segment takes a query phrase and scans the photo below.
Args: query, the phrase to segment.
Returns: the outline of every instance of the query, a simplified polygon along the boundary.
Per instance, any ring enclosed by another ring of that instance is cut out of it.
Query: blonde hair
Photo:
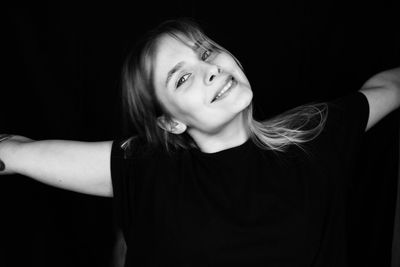
[[[166,111],[156,99],[153,81],[153,68],[151,64],[156,48],[159,37],[166,34],[178,39],[182,35],[197,44],[213,50],[222,51],[231,55],[239,66],[244,70],[238,59],[225,49],[206,36],[198,24],[189,18],[183,18],[166,21],[147,34],[128,56],[124,64],[122,72],[122,92],[123,108],[127,113],[134,125],[138,135],[146,140],[149,145],[161,146],[168,151],[181,148],[185,149],[197,146],[193,139],[186,132],[180,135],[172,134],[160,128],[157,124],[157,117],[163,115],[170,119]],[[312,102],[289,110],[274,117],[261,122],[257,121],[253,118],[253,107],[252,102],[243,112],[249,135],[253,142],[262,149],[284,152],[291,145],[295,145],[303,149],[301,144],[309,141],[318,136],[323,129],[326,121],[328,108],[327,103],[316,103]],[[124,143],[129,149],[129,142]]]

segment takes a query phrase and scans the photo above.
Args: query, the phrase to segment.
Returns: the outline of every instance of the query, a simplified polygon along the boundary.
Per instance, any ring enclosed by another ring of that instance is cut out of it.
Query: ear
[[[161,116],[157,118],[157,123],[159,127],[173,134],[181,134],[186,131],[187,127],[184,123],[178,121],[173,119],[168,119],[164,116]]]

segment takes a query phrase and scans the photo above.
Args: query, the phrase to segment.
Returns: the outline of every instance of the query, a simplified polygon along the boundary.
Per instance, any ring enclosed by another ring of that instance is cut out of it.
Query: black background
[[[329,100],[360,89],[365,81],[378,72],[399,66],[400,52],[399,13],[393,1],[368,1],[350,4],[344,1],[319,1],[303,3],[298,1],[242,2],[207,2],[178,0],[161,2],[145,1],[124,3],[120,2],[63,2],[16,4],[5,7],[2,37],[4,74],[0,97],[0,132],[19,134],[35,139],[63,139],[89,141],[110,140],[127,133],[130,128],[121,115],[120,94],[120,72],[122,63],[130,48],[144,33],[166,19],[187,16],[195,18],[208,35],[235,55],[242,63],[253,88],[256,118],[262,119],[309,101]],[[22,175],[1,176],[1,253],[0,266],[110,266],[114,238],[111,199],[84,195],[46,186]],[[397,181],[399,136],[399,110],[395,110],[367,133],[358,164],[359,174],[349,206],[349,249],[351,266],[389,266]]]

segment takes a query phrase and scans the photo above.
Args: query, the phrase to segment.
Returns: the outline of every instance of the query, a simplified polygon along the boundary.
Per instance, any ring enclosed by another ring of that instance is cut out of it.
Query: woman
[[[35,141],[21,136],[4,135],[0,144],[0,158],[4,164],[2,174],[17,173],[28,176],[50,185],[87,194],[114,197],[115,209],[127,246],[126,266],[137,264],[184,265],[261,264],[269,266],[345,266],[346,256],[344,227],[345,191],[355,154],[363,133],[400,105],[400,69],[396,68],[379,73],[370,78],[359,91],[327,103],[312,103],[298,107],[264,122],[256,122],[252,116],[252,89],[238,60],[226,50],[208,38],[195,23],[189,20],[175,20],[165,22],[149,34],[127,59],[123,72],[125,107],[136,127],[137,135],[126,139],[102,142],[85,142],[54,140]]]

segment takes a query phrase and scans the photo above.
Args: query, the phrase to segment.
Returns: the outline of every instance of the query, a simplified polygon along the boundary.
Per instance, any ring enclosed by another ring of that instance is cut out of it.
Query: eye
[[[183,84],[191,75],[191,73],[189,73],[184,75],[177,81],[176,88],[177,88]]]
[[[213,51],[208,49],[204,51],[201,55],[201,60],[207,60],[210,55],[211,55],[212,52]]]

